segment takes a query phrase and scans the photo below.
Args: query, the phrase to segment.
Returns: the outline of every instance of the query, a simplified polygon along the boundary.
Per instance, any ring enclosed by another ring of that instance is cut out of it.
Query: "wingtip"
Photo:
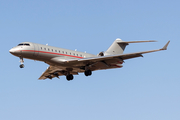
[[[161,50],[167,50],[167,48],[170,42],[170,39],[166,44]]]
[[[149,42],[158,42],[155,40],[149,40]]]

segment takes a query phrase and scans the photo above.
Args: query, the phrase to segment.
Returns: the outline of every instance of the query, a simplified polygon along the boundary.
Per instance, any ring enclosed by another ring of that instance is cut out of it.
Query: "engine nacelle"
[[[104,52],[103,51],[99,53],[98,56],[104,56]]]

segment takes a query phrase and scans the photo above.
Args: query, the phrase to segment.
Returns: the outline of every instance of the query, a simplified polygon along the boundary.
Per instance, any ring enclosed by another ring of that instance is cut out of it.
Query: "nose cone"
[[[13,48],[9,50],[10,53],[16,56],[17,55],[21,54],[20,50],[16,49],[17,48]]]
[[[12,55],[15,51],[13,48],[9,50],[9,51]]]

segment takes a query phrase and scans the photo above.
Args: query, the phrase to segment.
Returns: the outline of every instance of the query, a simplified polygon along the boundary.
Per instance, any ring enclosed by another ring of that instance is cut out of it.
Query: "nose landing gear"
[[[20,57],[20,63],[21,63],[19,67],[22,68],[24,68],[24,62],[23,57]]]

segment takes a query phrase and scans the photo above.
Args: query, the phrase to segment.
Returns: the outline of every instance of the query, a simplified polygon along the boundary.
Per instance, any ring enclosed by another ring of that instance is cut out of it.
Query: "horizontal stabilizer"
[[[133,43],[137,43],[150,42],[158,42],[154,40],[148,40],[146,41],[120,41],[117,43],[126,43],[124,44]]]

